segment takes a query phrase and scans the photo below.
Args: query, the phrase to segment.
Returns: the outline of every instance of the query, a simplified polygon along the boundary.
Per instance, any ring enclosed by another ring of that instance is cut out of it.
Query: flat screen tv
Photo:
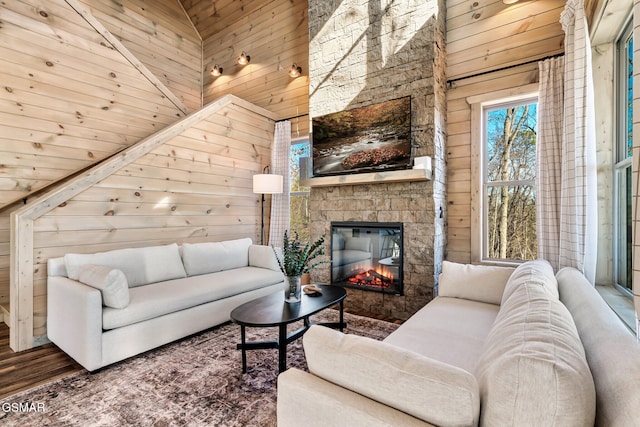
[[[321,176],[404,169],[411,168],[411,96],[405,97],[376,104],[352,109],[312,118],[313,176]]]

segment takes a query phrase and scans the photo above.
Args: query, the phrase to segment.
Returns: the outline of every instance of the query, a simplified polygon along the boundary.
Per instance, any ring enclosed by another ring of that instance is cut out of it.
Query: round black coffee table
[[[277,348],[279,352],[279,372],[286,371],[286,351],[287,345],[303,335],[311,325],[310,316],[336,304],[340,304],[339,322],[323,323],[318,324],[343,330],[345,326],[343,311],[343,302],[347,294],[344,288],[334,285],[316,285],[321,289],[321,295],[312,297],[302,293],[301,301],[296,303],[285,303],[284,298],[284,292],[280,291],[248,302],[239,306],[232,311],[230,316],[232,321],[240,325],[241,329],[241,343],[236,346],[242,350],[242,372],[246,373],[246,350]],[[245,329],[247,327],[279,327],[278,341],[246,342]],[[304,326],[291,334],[287,334],[287,325],[299,320],[304,320]]]

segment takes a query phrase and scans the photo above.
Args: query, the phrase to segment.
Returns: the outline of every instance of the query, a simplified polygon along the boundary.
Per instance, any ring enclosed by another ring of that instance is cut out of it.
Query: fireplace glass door
[[[331,226],[331,283],[353,288],[402,295],[403,291],[402,281],[403,271],[403,230],[402,223],[353,222],[333,222]]]

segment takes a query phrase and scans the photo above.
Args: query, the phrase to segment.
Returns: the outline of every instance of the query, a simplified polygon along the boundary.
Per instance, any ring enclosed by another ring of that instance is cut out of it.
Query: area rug
[[[254,350],[247,352],[247,374],[241,373],[241,352],[235,348],[240,339],[240,326],[228,323],[107,367],[93,374],[83,371],[10,397],[0,401],[0,426],[253,426],[276,426],[277,350]],[[346,332],[381,340],[397,328],[396,324],[345,313]],[[288,346],[287,367],[306,368],[301,338]],[[265,340],[277,338],[277,328],[247,328],[247,340]],[[312,317],[314,322],[337,321],[338,311],[326,310]],[[301,324],[291,324],[291,332]]]

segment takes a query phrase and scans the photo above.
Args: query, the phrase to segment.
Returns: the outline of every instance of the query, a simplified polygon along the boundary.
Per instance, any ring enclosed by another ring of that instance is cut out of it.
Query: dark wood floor
[[[4,323],[0,322],[0,399],[7,397],[21,391],[29,389],[84,369],[54,345],[48,344],[32,349],[17,353],[12,351],[9,346],[9,329]]]
[[[54,380],[82,370],[83,368],[53,344],[48,344],[29,350],[17,353],[13,352],[9,346],[9,329],[4,323],[0,322],[0,399],[10,396],[14,394]],[[360,313],[355,314],[401,324],[400,320],[387,318],[373,313]]]

